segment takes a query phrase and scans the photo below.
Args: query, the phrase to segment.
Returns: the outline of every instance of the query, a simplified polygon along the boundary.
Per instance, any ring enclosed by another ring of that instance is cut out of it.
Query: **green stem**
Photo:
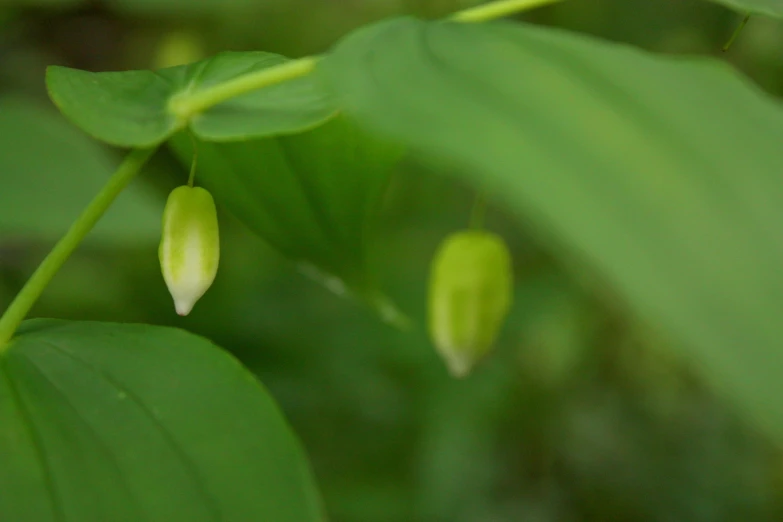
[[[470,229],[481,230],[484,224],[484,219],[486,212],[486,198],[485,193],[481,192],[476,195],[471,212],[469,224]]]
[[[7,309],[0,319],[0,355],[6,350],[13,335],[32,307],[56,273],[117,197],[139,171],[144,164],[153,153],[155,148],[133,150],[118,168],[101,190],[84,210],[39,266]]]
[[[472,23],[488,21],[507,16],[520,12],[549,4],[555,3],[562,0],[501,0],[460,11],[452,15],[451,19],[455,21]]]
[[[244,75],[195,93],[184,92],[171,98],[167,110],[185,123],[194,116],[214,106],[250,92],[266,87],[305,76],[315,70],[319,56],[310,56]],[[563,0],[499,0],[494,2],[457,12],[450,17],[452,21],[471,23],[488,21],[537,7],[558,2]]]
[[[193,149],[192,162],[191,167],[188,179],[188,186],[192,188],[194,184],[197,162],[197,143],[195,135],[191,131],[190,134]]]
[[[750,18],[750,13],[748,13],[743,19],[735,30],[727,43],[723,46],[722,51],[727,52],[748,22]]]
[[[184,92],[178,96],[172,97],[169,103],[169,111],[184,121],[188,120],[193,116],[230,99],[262,88],[307,75],[314,70],[318,57],[306,57],[241,76],[195,93]]]

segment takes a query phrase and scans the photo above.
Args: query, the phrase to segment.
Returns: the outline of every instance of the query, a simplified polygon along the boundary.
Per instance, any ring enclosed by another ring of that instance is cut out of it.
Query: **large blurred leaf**
[[[47,84],[52,100],[71,121],[96,138],[118,146],[141,147],[158,144],[188,125],[197,136],[209,140],[245,139],[300,131],[323,122],[333,114],[333,107],[324,92],[308,77],[298,79],[240,96],[212,108],[188,121],[182,121],[167,108],[171,98],[178,95],[194,94],[242,75],[285,63],[288,59],[278,55],[262,52],[226,52],[196,63],[153,71],[146,70],[96,73],[56,66],[47,69]]]
[[[69,124],[58,114],[43,108],[26,98],[8,96],[0,99],[0,200],[0,240],[15,236],[27,239],[53,241],[59,238],[104,184],[117,164],[102,148]],[[141,186],[133,184],[125,191],[100,221],[88,237],[100,242],[126,246],[132,242],[157,241],[160,233],[160,218],[164,202]]]
[[[305,522],[322,520],[320,503],[313,479],[298,443],[272,400],[251,374],[209,342],[180,330],[140,325],[30,320],[0,360],[0,457],[0,519],[10,522],[85,522],[89,521],[146,522],[248,521]]]
[[[364,29],[347,38],[321,66],[348,113],[370,128],[426,154],[451,159],[462,177],[485,188],[535,226],[540,234],[570,266],[576,258],[588,263],[619,292],[637,313],[664,329],[683,347],[683,354],[779,438],[783,438],[783,247],[780,230],[783,214],[783,107],[723,64],[712,60],[659,57],[629,48],[555,30],[505,23],[476,26],[398,19]]]
[[[368,136],[349,120],[340,116],[315,129],[295,135],[241,142],[219,143],[198,141],[196,182],[210,190],[218,201],[271,245],[337,291],[347,289],[372,300],[380,297],[367,260],[369,227],[394,165],[401,158],[402,148]],[[185,164],[190,164],[193,151],[191,138],[182,132],[171,141],[173,147]]]
[[[742,12],[757,13],[779,18],[783,18],[783,0],[711,0]]]

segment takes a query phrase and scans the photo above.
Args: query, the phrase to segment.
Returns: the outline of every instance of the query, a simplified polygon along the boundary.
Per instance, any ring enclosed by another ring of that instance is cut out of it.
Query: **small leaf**
[[[368,137],[346,118],[336,117],[320,127],[300,134],[245,142],[220,143],[198,142],[196,183],[209,189],[219,203],[275,248],[337,292],[349,291],[371,300],[375,305],[384,306],[385,298],[379,297],[367,260],[370,225],[394,165],[401,157],[402,149],[395,145]],[[185,165],[190,163],[193,154],[191,138],[180,133],[170,143]]]
[[[212,108],[188,121],[182,121],[167,108],[172,97],[196,93],[241,75],[285,63],[289,59],[275,54],[260,52],[226,52],[196,63],[153,71],[146,70],[96,73],[56,66],[47,69],[47,84],[51,98],[61,111],[75,124],[94,137],[114,145],[129,147],[145,147],[159,144],[188,125],[197,136],[209,140],[235,140],[297,132],[317,125],[333,115],[334,109],[328,97],[310,76],[297,79],[240,96]]]
[[[362,29],[345,39],[318,67],[348,113],[369,130],[408,145],[417,153],[449,160],[461,178],[489,192],[495,200],[515,210],[569,267],[580,261],[592,267],[640,317],[663,329],[685,357],[770,432],[783,441],[783,356],[783,244],[779,230],[783,221],[783,106],[723,63],[710,59],[657,56],[628,47],[551,29],[508,23],[474,25],[398,19]]]
[[[0,241],[14,238],[50,242],[59,239],[88,203],[101,188],[117,165],[117,161],[100,146],[67,123],[62,116],[25,97],[5,96],[0,99],[0,197]],[[158,196],[140,184],[134,183],[122,193],[88,236],[87,240],[106,245],[119,246],[153,243],[158,240],[160,227],[160,202]]]
[[[299,445],[273,401],[250,373],[208,341],[180,330],[140,325],[35,320],[27,322],[0,360],[0,460],[0,521],[67,522],[103,521],[124,522],[211,522],[219,520],[273,520],[277,522],[316,522],[322,520],[320,502],[312,476]]]

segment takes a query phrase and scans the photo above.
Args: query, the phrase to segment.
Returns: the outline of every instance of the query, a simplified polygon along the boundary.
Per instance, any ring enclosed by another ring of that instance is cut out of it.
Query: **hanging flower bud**
[[[497,235],[483,231],[471,230],[452,234],[444,240],[434,258],[431,271],[429,294],[429,323],[430,333],[436,348],[445,361],[451,374],[456,377],[465,377],[477,362],[487,354],[495,341],[512,302],[513,280],[510,255],[503,240]]]
[[[211,194],[201,187],[179,186],[169,195],[163,215],[162,237],[159,249],[159,256],[163,277],[175,303],[176,312],[182,316],[187,315],[212,284],[216,275],[219,259],[219,238],[216,208]]]

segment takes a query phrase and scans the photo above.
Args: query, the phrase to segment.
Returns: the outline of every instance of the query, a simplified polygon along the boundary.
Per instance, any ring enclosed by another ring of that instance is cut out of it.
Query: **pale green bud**
[[[174,301],[176,312],[182,316],[187,315],[212,284],[216,276],[219,259],[219,239],[217,215],[214,200],[208,191],[200,187],[180,186],[172,191],[168,198],[163,214],[161,243],[159,249],[159,256],[163,277]]]
[[[451,374],[456,377],[464,377],[470,372],[474,365],[488,353],[495,341],[506,317],[513,299],[513,281],[511,257],[503,240],[497,235],[485,231],[471,230],[452,234],[443,241],[433,260],[430,279],[428,306],[430,334],[437,350],[444,360]]]

